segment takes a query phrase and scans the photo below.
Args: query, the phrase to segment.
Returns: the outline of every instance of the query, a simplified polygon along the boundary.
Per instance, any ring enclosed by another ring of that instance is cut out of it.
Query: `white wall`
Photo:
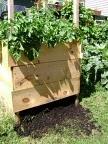
[[[85,0],[85,6],[88,8],[94,9],[101,10],[101,15],[108,16],[108,0]]]

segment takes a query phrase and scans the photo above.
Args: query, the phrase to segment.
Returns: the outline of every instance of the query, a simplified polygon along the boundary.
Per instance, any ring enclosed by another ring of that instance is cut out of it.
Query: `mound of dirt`
[[[74,136],[79,136],[79,135],[84,137],[89,136],[95,133],[98,134],[100,133],[99,126],[96,126],[95,122],[90,119],[91,112],[87,109],[85,109],[79,104],[77,108],[74,106],[74,102],[75,98],[73,95],[72,97],[70,97],[60,100],[47,104],[37,107],[27,110],[20,112],[20,117],[21,121],[20,125],[16,125],[15,127],[15,131],[21,136],[30,136],[34,138],[41,137],[45,134],[49,133],[51,130],[51,129],[57,133],[63,133],[64,126],[66,128],[70,128],[68,129],[73,132],[70,133]]]

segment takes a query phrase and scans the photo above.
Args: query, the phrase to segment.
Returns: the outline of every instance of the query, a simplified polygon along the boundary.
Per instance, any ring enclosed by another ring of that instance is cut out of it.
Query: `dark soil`
[[[85,109],[79,104],[77,108],[74,105],[75,96],[74,98],[73,96],[71,97],[65,98],[65,99],[54,102],[41,106],[27,110],[20,112],[20,117],[21,121],[20,125],[16,125],[15,127],[15,131],[21,136],[30,136],[34,138],[41,137],[51,132],[52,131],[58,133],[63,133],[63,131],[64,127],[69,129],[70,132],[68,133],[74,136],[81,136],[86,137],[95,134],[100,134],[99,126],[96,126],[96,122],[90,120],[91,112],[87,109]]]

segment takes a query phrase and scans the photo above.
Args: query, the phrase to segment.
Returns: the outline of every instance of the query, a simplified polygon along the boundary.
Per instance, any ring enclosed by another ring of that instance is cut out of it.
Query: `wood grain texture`
[[[79,0],[73,0],[73,21],[78,28],[79,25]]]
[[[12,93],[11,93],[13,90],[12,74],[11,68],[9,67],[8,66],[8,48],[4,47],[3,48],[3,44],[2,42],[0,43],[2,54],[1,52],[2,57],[0,65],[0,101],[4,106],[9,113],[11,113],[11,114],[14,118],[13,108],[12,97]]]
[[[14,0],[8,0],[8,19],[9,23],[11,18],[12,20],[14,17]]]
[[[2,46],[2,64],[0,64],[0,88],[1,94],[0,92],[0,97],[4,102],[7,108],[7,109],[11,109],[11,111],[17,112],[33,107],[37,106],[66,97],[72,95],[77,94],[79,93],[80,85],[80,66],[79,61],[81,49],[80,46],[81,46],[78,42],[74,41],[75,42],[64,44],[59,44],[54,48],[47,48],[45,44],[43,44],[40,53],[39,57],[37,58],[32,62],[31,62],[25,58],[22,53],[22,59],[17,63],[15,63],[11,57],[10,57],[8,52],[8,48]]]
[[[66,61],[60,61],[56,62],[44,63],[32,65],[28,65],[16,67],[13,68],[13,82],[14,90],[18,90],[25,89],[38,85],[45,84],[43,83],[48,83],[60,80],[64,80],[66,78],[73,78],[80,77],[80,68],[79,61],[77,60],[70,60]]]
[[[70,96],[74,95],[79,93],[80,87],[80,80],[78,79],[66,79],[61,81],[49,83],[47,84],[41,85],[26,89],[17,91],[13,91],[12,93],[13,105],[14,112],[16,112],[30,108],[41,105],[47,103]]]
[[[33,61],[29,61],[24,55],[22,52],[22,56],[20,60],[16,63],[15,62],[9,54],[8,59],[8,65],[11,67],[19,65],[23,65],[32,64],[40,63],[51,62],[70,59],[80,58],[80,56],[81,46],[79,42],[75,41],[71,43],[67,43],[63,44],[61,43],[57,44],[54,48],[49,48],[44,44],[42,44],[40,51],[39,57],[38,57],[34,60]]]
[[[13,117],[13,109],[12,98],[12,94],[11,93],[13,89],[12,79],[12,75],[11,70],[9,67],[5,67],[0,64],[0,101],[4,106],[8,112],[12,114]]]

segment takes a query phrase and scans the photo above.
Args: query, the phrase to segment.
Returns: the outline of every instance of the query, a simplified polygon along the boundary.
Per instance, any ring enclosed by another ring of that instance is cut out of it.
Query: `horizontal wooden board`
[[[74,95],[79,93],[80,89],[80,80],[78,79],[66,79],[61,81],[60,81],[46,84],[37,86],[30,88],[22,90],[17,91],[13,91],[12,93],[13,105],[14,112],[16,112],[31,108],[37,106],[47,103],[70,96]]]
[[[13,67],[13,82],[14,90],[17,90],[26,89],[34,86],[39,85],[46,83],[52,82],[65,79],[66,78],[73,78],[80,77],[80,68],[79,61],[77,60],[70,60],[66,61],[62,61],[46,63],[32,65],[28,65],[16,67]]]
[[[18,65],[34,64],[39,63],[50,62],[64,60],[71,59],[80,58],[81,45],[77,42],[75,41],[71,43],[62,44],[62,43],[57,44],[54,48],[49,48],[44,44],[42,44],[42,45],[39,56],[33,61],[29,61],[24,55],[22,52],[22,56],[20,60],[16,63],[15,62],[11,57],[10,55],[8,59],[8,64],[10,67]]]

